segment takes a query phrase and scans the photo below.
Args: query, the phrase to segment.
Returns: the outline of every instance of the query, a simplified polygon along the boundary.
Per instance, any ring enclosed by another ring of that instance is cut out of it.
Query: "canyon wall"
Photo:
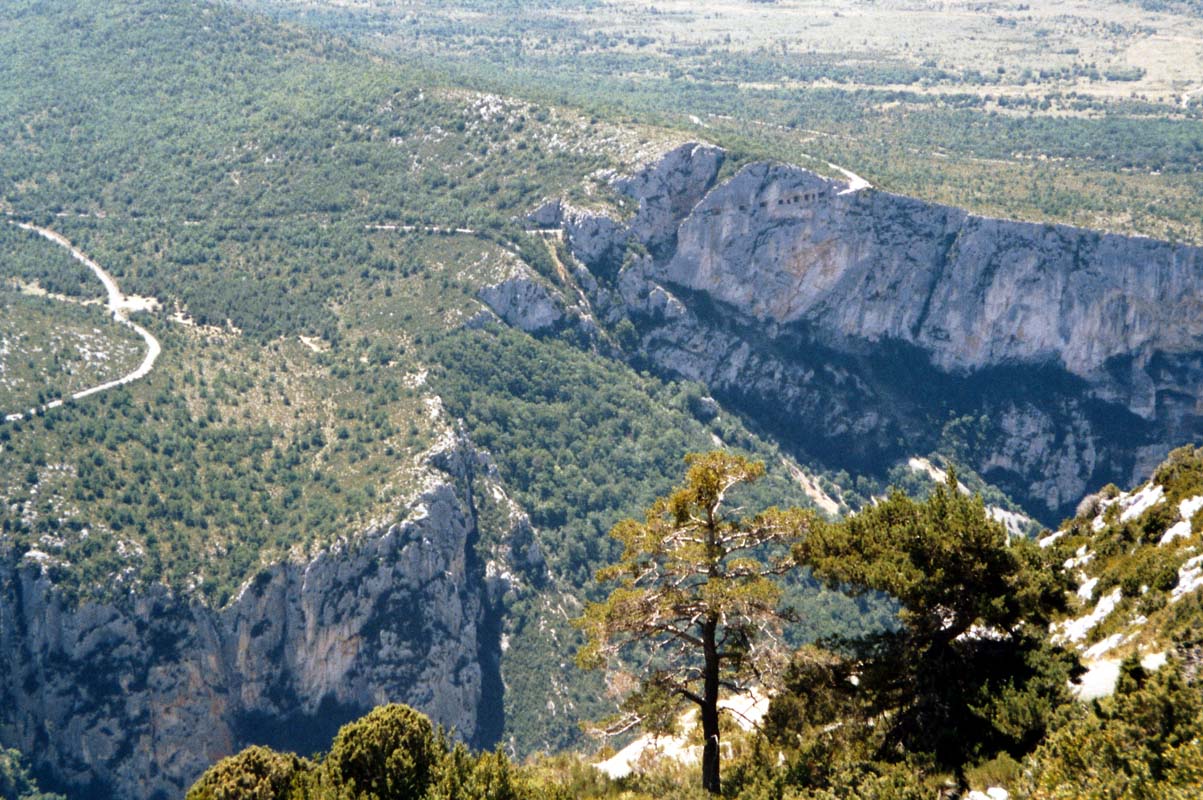
[[[1054,524],[1090,487],[1111,481],[1127,484],[1153,467],[1173,446],[1203,434],[1203,256],[1199,248],[1057,225],[1002,220],[825,178],[794,165],[749,163],[722,180],[723,150],[709,145],[688,143],[631,176],[614,176],[611,185],[639,205],[634,214],[585,212],[555,201],[535,213],[541,224],[560,224],[567,244],[584,268],[576,276],[600,316],[613,324],[626,317],[640,333],[632,358],[676,375],[702,381],[811,459],[833,467],[874,472],[909,454],[939,447],[945,422],[971,416],[972,442],[955,454]]]
[[[476,556],[477,516],[473,485],[488,485],[495,477],[491,464],[462,437],[451,437],[428,455],[429,481],[397,522],[372,528],[335,544],[308,561],[279,563],[263,569],[220,611],[156,585],[139,596],[109,603],[71,603],[33,560],[0,568],[0,737],[29,756],[37,773],[74,798],[178,798],[210,763],[253,742],[309,753],[328,746],[338,726],[385,702],[408,702],[467,740],[490,743],[500,734],[499,626],[495,598],[503,589]]]

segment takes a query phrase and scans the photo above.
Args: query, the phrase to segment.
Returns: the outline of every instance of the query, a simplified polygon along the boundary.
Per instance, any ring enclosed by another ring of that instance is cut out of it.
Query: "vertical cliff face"
[[[975,443],[960,456],[1053,521],[1092,485],[1131,478],[1154,465],[1176,443],[1203,433],[1203,255],[1198,248],[1073,228],[982,218],[948,207],[829,180],[797,167],[756,162],[715,186],[720,154],[686,144],[630,178],[615,179],[612,184],[640,204],[631,222],[599,225],[576,214],[561,221],[577,258],[601,278],[591,296],[603,317],[634,320],[641,334],[639,355],[674,373],[705,382],[804,452],[838,466],[879,471],[893,459],[937,446],[942,425],[952,416],[977,417]],[[626,252],[623,268],[610,281],[599,254],[614,262],[616,249]],[[643,244],[649,256],[630,251],[628,242]]]
[[[276,564],[260,572],[225,609],[215,610],[159,587],[117,603],[72,605],[34,563],[0,568],[0,739],[30,755],[37,772],[78,798],[176,798],[211,762],[255,741],[305,752],[327,745],[339,725],[384,702],[411,703],[467,739],[487,740],[497,735],[499,626],[486,571],[476,556],[477,525],[473,486],[491,475],[489,462],[461,438],[450,438],[429,455],[430,477],[427,487],[407,508],[405,521],[376,527],[334,545],[308,562]]]
[[[755,163],[708,195],[679,222],[678,248],[654,273],[661,280],[703,292],[760,320],[781,323],[805,323],[829,338],[875,341],[893,340],[916,345],[942,370],[966,372],[1004,364],[1053,364],[1085,380],[1147,419],[1156,415],[1156,382],[1147,374],[1123,388],[1107,374],[1109,361],[1134,357],[1146,368],[1154,353],[1181,354],[1197,351],[1203,338],[1203,258],[1197,248],[1054,225],[1042,225],[976,217],[960,210],[875,191],[847,192],[841,185],[791,167]]]

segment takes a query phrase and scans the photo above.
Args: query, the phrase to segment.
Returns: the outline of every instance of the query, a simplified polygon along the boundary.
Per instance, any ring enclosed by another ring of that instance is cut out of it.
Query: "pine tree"
[[[589,605],[578,623],[588,638],[577,659],[581,666],[607,668],[612,674],[612,684],[622,685],[625,676],[632,687],[623,705],[624,713],[606,729],[613,734],[641,725],[660,731],[671,728],[680,706],[688,701],[699,708],[703,733],[702,786],[711,793],[720,792],[719,703],[721,692],[743,692],[765,677],[780,654],[780,590],[772,577],[793,567],[788,548],[813,524],[813,514],[799,509],[770,509],[751,517],[740,517],[740,510],[728,508],[728,494],[737,486],[759,479],[765,466],[725,452],[689,455],[685,486],[652,504],[644,521],[625,520],[610,531],[625,547],[619,562],[598,572],[598,581],[618,583],[605,601]],[[622,664],[641,663],[636,675],[624,674]]]
[[[837,524],[823,525],[795,547],[795,559],[810,566],[816,577],[845,591],[884,593],[900,605],[899,628],[849,645],[857,654],[859,695],[870,700],[879,718],[885,751],[929,753],[945,766],[957,769],[980,754],[1006,750],[1019,755],[1038,742],[1054,709],[1068,700],[1067,682],[1076,669],[1076,658],[1048,642],[1047,628],[1054,612],[1065,608],[1069,580],[1055,564],[1045,564],[1041,550],[1026,539],[1009,539],[1003,526],[988,516],[981,499],[961,492],[953,470],[925,502],[917,502],[898,492]]]

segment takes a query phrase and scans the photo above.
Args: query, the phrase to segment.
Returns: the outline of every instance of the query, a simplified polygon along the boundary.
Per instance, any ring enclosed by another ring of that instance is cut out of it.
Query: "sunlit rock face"
[[[308,560],[280,563],[263,569],[220,611],[157,586],[120,602],[74,604],[35,562],[0,567],[0,735],[28,755],[45,782],[80,798],[177,798],[213,762],[253,742],[305,753],[327,747],[338,727],[385,702],[407,702],[463,737],[483,742],[495,734],[498,697],[488,697],[498,644],[484,631],[496,628],[490,583],[472,548],[478,534],[471,484],[492,465],[465,440],[456,436],[429,453],[430,481],[397,521],[351,535]],[[514,526],[530,526],[520,515]]]
[[[576,256],[601,279],[621,260],[621,271],[590,292],[604,319],[631,318],[640,330],[640,356],[673,373],[706,382],[804,451],[839,466],[874,470],[905,451],[937,445],[944,422],[959,415],[979,417],[973,447],[959,455],[1054,522],[1091,486],[1114,479],[1124,483],[1155,465],[1173,445],[1203,434],[1203,259],[1198,248],[1069,227],[983,218],[957,209],[834,181],[788,164],[752,163],[720,182],[721,150],[690,143],[633,175],[612,180],[640,209],[624,224],[612,216],[579,212],[561,221]]]
[[[705,197],[679,225],[677,250],[656,274],[664,280],[703,292],[761,320],[783,323],[805,322],[829,337],[906,341],[922,348],[938,368],[963,371],[1014,363],[1056,364],[1101,386],[1110,383],[1106,366],[1110,359],[1135,357],[1146,365],[1153,352],[1186,353],[1198,350],[1203,337],[1203,261],[1197,248],[1060,226],[1023,223],[977,217],[960,210],[870,190],[842,193],[842,185],[789,166],[754,164]],[[1147,419],[1155,414],[1156,382],[1131,379],[1127,392],[1113,384],[1111,394]]]

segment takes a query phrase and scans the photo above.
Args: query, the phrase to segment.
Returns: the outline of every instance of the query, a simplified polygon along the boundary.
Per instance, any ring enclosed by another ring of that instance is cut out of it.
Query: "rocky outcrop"
[[[703,198],[713,185],[725,158],[725,150],[709,145],[690,143],[677,148],[633,175],[616,178],[612,183],[618,191],[638,201],[638,209],[629,226],[630,233],[657,258],[670,256],[677,243],[677,226]]]
[[[159,586],[123,602],[72,604],[35,563],[0,568],[0,740],[31,755],[37,773],[76,798],[175,798],[213,761],[255,741],[307,753],[327,745],[339,725],[384,702],[408,702],[467,739],[488,742],[500,733],[499,625],[495,600],[501,588],[477,555],[477,515],[473,486],[492,474],[489,461],[462,438],[452,436],[428,456],[431,480],[399,521],[339,542],[307,562],[277,564],[259,572],[224,609],[217,610]],[[512,518],[521,560],[541,559],[528,522]]]
[[[535,332],[552,328],[565,317],[556,294],[527,270],[517,273],[498,283],[483,287],[479,292],[480,299],[485,302],[494,313],[508,324],[528,332]]]
[[[700,145],[685,145],[629,178],[614,178],[611,185],[639,203],[639,211],[622,226],[610,213],[585,248],[578,251],[571,231],[591,225],[580,217],[562,220],[570,247],[601,280],[591,294],[600,319],[633,319],[641,333],[638,357],[676,374],[705,382],[808,455],[838,466],[878,471],[901,454],[937,446],[942,425],[953,416],[980,416],[979,435],[963,457],[1052,521],[1067,511],[1092,484],[1127,481],[1166,454],[1172,445],[1203,433],[1203,252],[1198,248],[1074,228],[982,218],[957,209],[826,179],[799,167],[756,162],[715,186],[722,155]],[[608,280],[595,255],[607,252],[611,265],[622,250],[622,268]]]
[[[561,228],[573,254],[591,269],[608,277],[613,275],[622,264],[629,242],[638,242],[658,257],[671,254],[676,244],[677,224],[686,217],[714,184],[725,158],[725,151],[712,145],[689,143],[667,152],[663,157],[631,175],[613,175],[610,182],[617,191],[637,202],[637,209],[626,219],[621,209],[581,209],[561,200],[550,200],[528,215],[528,221],[537,228]]]
[[[564,209],[563,227],[565,238],[576,257],[603,275],[612,274],[621,264],[626,247],[631,238],[628,230],[622,221],[615,216],[576,208],[569,206]]]

